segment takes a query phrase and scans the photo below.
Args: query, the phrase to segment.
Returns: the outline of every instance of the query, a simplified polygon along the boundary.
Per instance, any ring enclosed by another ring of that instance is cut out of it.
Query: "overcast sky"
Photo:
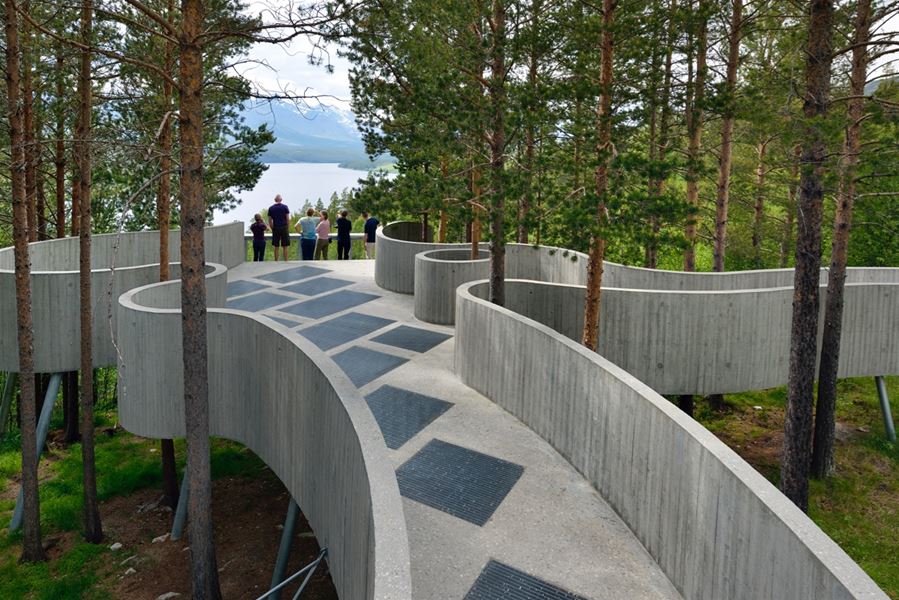
[[[288,44],[257,44],[251,48],[249,55],[250,62],[238,67],[240,71],[263,90],[274,91],[287,91],[294,94],[320,95],[319,99],[310,99],[309,103],[313,106],[317,102],[349,108],[350,97],[348,75],[349,63],[337,56],[336,47],[330,47],[325,55],[316,51],[316,56],[326,61],[321,65],[312,65],[309,61],[313,48],[311,42],[304,38],[299,38]],[[282,1],[272,3],[272,0],[250,0],[247,12],[263,15],[263,21],[272,22],[269,12],[269,6],[273,4],[283,10],[290,2]],[[329,61],[334,71],[329,73],[325,66]]]

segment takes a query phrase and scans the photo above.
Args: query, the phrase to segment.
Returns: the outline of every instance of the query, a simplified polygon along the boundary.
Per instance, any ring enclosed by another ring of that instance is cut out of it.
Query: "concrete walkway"
[[[398,475],[409,536],[414,598],[424,600],[511,598],[569,599],[680,598],[679,594],[624,523],[586,481],[560,455],[526,426],[460,382],[453,372],[453,329],[418,322],[413,318],[413,297],[378,289],[373,280],[374,261],[321,262],[244,263],[229,272],[229,307],[265,315],[311,339],[346,372],[367,400],[383,432]]]

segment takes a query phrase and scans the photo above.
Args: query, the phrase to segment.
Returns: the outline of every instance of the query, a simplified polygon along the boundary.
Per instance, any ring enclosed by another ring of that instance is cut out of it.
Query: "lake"
[[[320,197],[326,206],[333,192],[341,193],[342,189],[356,187],[358,179],[366,177],[368,172],[341,168],[335,163],[272,163],[263,174],[254,189],[242,192],[237,196],[243,201],[235,209],[227,212],[216,211],[214,215],[214,224],[225,224],[237,220],[249,225],[254,214],[271,205],[276,194],[281,194],[285,204],[294,212],[299,211],[308,198],[313,205]]]

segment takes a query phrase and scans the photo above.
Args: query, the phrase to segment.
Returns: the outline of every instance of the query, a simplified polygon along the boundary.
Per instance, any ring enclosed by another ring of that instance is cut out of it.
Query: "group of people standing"
[[[280,247],[283,261],[287,261],[290,243],[289,223],[290,219],[290,211],[279,194],[274,198],[274,203],[268,210],[268,226],[263,220],[260,214],[256,214],[250,228],[253,235],[253,261],[263,261],[265,253],[265,231],[270,229],[272,233],[272,244],[274,248],[274,260],[278,260]],[[327,210],[321,210],[317,216],[314,209],[308,208],[305,215],[296,222],[295,229],[300,235],[300,251],[302,260],[327,260],[331,237],[331,225]],[[336,220],[337,260],[350,260],[352,223],[349,219],[347,210],[342,210]],[[378,220],[363,211],[365,256],[369,259],[373,258]]]

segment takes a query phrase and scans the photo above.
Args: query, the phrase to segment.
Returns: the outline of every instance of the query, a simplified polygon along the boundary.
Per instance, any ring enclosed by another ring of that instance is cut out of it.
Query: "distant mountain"
[[[368,158],[352,112],[334,107],[300,108],[287,101],[276,101],[256,108],[246,108],[243,113],[246,124],[252,127],[267,123],[276,136],[276,141],[267,148],[262,157],[264,162],[301,162],[350,164],[355,168],[373,168],[393,161],[389,157],[372,162]]]
[[[868,95],[872,94],[878,90],[881,85],[891,82],[899,81],[899,75],[895,75],[891,76],[885,77],[884,78],[869,82],[865,85],[864,90],[864,94]]]

